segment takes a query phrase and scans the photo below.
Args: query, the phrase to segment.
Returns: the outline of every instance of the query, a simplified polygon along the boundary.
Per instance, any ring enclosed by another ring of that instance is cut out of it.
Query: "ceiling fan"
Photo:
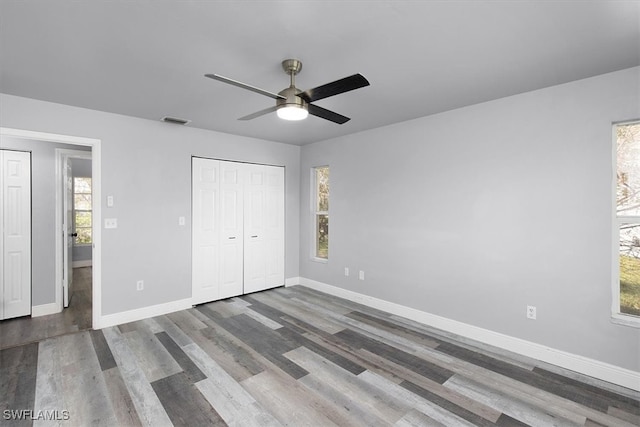
[[[290,77],[290,86],[276,94],[229,78],[216,74],[204,74],[207,77],[242,88],[276,99],[276,105],[240,118],[238,120],[250,120],[275,111],[280,118],[287,120],[303,120],[310,114],[339,124],[345,124],[350,118],[313,104],[312,102],[370,85],[366,78],[360,74],[356,74],[308,90],[302,91],[295,87],[295,76],[302,70],[302,61],[295,59],[287,59],[282,62],[283,69]]]

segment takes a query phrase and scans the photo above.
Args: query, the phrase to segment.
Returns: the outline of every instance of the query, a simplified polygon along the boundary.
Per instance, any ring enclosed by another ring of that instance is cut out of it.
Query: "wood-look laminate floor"
[[[640,403],[636,392],[572,374],[522,358],[480,347],[408,320],[295,285],[208,304],[188,310],[96,331],[78,332],[0,351],[0,422],[9,425],[31,425],[33,418],[57,418],[56,422],[36,420],[33,424],[92,425],[289,426],[495,426],[638,426],[640,422]],[[8,421],[5,414],[21,415],[25,409],[29,419]]]
[[[90,329],[92,321],[92,267],[73,268],[73,282],[71,296],[68,307],[59,313],[37,317],[28,316],[0,321],[0,349],[12,347],[42,340],[48,338]]]

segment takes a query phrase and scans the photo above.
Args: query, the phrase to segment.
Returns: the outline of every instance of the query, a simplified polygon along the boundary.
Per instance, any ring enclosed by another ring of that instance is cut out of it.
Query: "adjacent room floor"
[[[73,268],[73,286],[69,306],[60,313],[33,318],[28,316],[0,321],[0,349],[6,348],[38,341],[48,338],[90,329],[92,321],[92,267]]]
[[[8,411],[31,410],[29,418],[50,416],[70,425],[209,425],[254,426],[305,425],[378,426],[531,425],[640,426],[640,393],[598,381],[456,338],[411,321],[296,285],[211,303],[187,310],[101,330],[73,333],[0,351],[0,415]],[[31,425],[30,419],[9,425]]]

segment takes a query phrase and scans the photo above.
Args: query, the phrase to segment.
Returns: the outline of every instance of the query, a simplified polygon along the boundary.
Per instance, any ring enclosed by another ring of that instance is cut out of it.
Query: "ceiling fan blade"
[[[250,120],[275,111],[277,110],[277,106],[273,106],[259,111],[249,115],[240,118],[237,120]]]
[[[220,75],[214,74],[205,74],[206,77],[226,83],[242,88],[276,99],[286,99],[284,96],[267,91],[235,80]]]
[[[347,117],[326,109],[312,104],[308,104],[308,110],[309,114],[331,121],[338,124],[344,124],[351,119]]]
[[[296,95],[308,102],[313,102],[325,98],[367,86],[370,84],[366,78],[360,74],[354,74],[354,75],[311,89],[305,91]]]

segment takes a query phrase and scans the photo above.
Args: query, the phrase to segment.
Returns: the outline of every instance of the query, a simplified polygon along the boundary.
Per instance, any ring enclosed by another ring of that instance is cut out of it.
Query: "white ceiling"
[[[617,70],[640,65],[640,1],[272,1],[202,1],[0,0],[0,92],[155,120],[167,115],[193,120],[188,126],[300,145]],[[353,119],[342,126],[311,116],[303,122],[284,122],[273,113],[247,122],[237,118],[274,105],[274,99],[203,77],[204,73],[217,73],[276,93],[288,86],[288,78],[281,68],[282,59],[299,58],[304,66],[295,83],[304,90],[359,72],[371,82],[371,86],[322,100],[316,103]]]

